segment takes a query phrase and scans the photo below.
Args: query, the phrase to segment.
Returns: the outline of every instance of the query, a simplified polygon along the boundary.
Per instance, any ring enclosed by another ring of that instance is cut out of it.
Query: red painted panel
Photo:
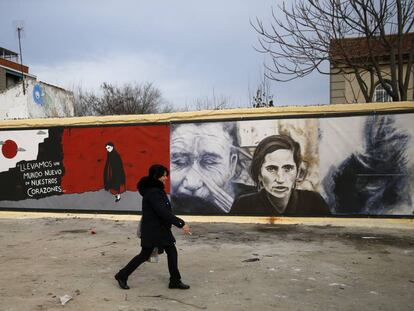
[[[126,190],[135,191],[137,182],[141,177],[146,175],[150,165],[157,163],[169,167],[169,125],[157,125],[143,126],[125,126],[82,128],[69,128],[64,130],[62,138],[63,154],[63,163],[65,172],[61,182],[62,188],[66,194],[73,193],[79,193],[103,189],[103,172],[106,160],[106,152],[105,145],[108,141],[114,143],[116,149],[120,155],[122,160],[126,176]]]

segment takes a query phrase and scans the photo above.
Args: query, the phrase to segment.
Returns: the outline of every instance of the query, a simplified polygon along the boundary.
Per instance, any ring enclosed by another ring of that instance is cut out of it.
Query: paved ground
[[[119,289],[112,275],[137,252],[136,222],[119,220],[85,219],[75,218],[0,219],[0,311],[24,310],[105,310],[144,310],[148,311],[165,310],[406,310],[414,310],[414,229],[287,225],[275,224],[271,225],[214,223],[192,223],[193,236],[184,236],[179,229],[175,231],[183,280],[192,286],[189,291],[169,290],[166,258],[163,254],[159,263],[146,263],[132,275],[129,281],[131,289],[127,291]],[[60,298],[65,295],[73,297],[65,305],[61,305]]]

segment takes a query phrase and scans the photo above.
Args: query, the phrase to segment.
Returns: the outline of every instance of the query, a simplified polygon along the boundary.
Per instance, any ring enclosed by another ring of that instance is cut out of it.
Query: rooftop
[[[392,50],[394,50],[397,54],[399,41],[399,36],[395,35],[389,35],[382,37],[370,37],[372,38],[362,37],[348,38],[331,40],[330,45],[330,58],[334,61],[339,61],[344,59],[347,57],[354,59],[358,59],[372,57],[389,57]],[[409,55],[410,53],[414,53],[414,33],[406,33],[401,36],[401,53],[404,55]]]
[[[10,70],[21,72],[28,74],[29,72],[29,67],[24,65],[19,64],[19,54],[10,50],[0,47],[0,66],[4,67]]]
[[[1,58],[12,61],[17,62],[18,62],[18,53],[12,51],[4,48],[0,47],[0,58]]]

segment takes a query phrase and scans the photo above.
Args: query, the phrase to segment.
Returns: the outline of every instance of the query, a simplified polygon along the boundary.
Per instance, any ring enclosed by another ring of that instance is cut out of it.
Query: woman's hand
[[[184,234],[186,234],[191,235],[192,233],[191,234],[190,228],[188,224],[185,224],[182,228],[184,232]]]

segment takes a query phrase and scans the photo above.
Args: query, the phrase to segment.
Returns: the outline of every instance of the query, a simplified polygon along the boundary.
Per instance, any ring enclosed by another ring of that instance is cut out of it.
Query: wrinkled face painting
[[[178,126],[173,133],[171,139],[171,153],[170,157],[171,163],[171,181],[172,193],[175,195],[187,195],[207,199],[214,197],[216,193],[222,190],[226,191],[234,174],[237,159],[237,155],[232,152],[232,140],[228,134],[224,132],[221,124],[216,124],[213,123],[200,125],[188,124]]]
[[[298,170],[294,161],[292,150],[280,149],[266,155],[262,164],[259,179],[267,192],[273,196],[280,199],[289,198],[296,181]]]

